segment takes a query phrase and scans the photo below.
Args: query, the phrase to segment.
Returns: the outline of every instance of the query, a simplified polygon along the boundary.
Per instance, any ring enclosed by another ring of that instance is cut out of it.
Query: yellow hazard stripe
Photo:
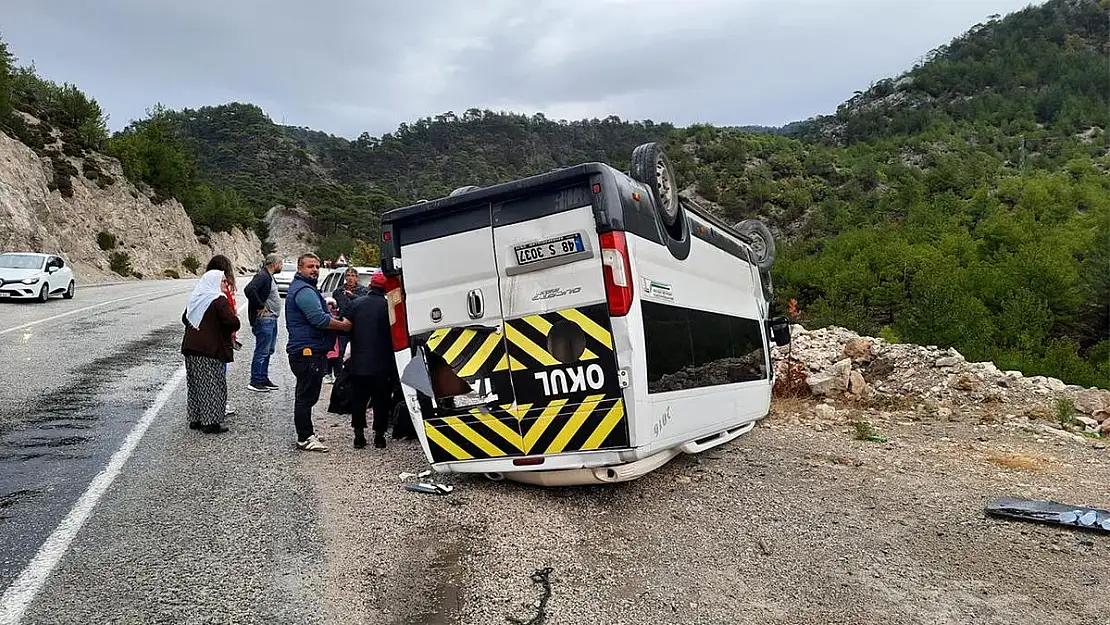
[[[541,414],[532,425],[524,437],[522,450],[526,453],[531,453],[534,446],[561,410],[568,400],[564,398],[553,401],[545,407]]]
[[[502,334],[495,332],[489,334],[471,359],[459,370],[458,375],[463,378],[469,377],[477,374],[490,356],[496,347],[502,339]]]
[[[575,323],[584,331],[610,350],[613,350],[612,338],[609,332],[577,309],[558,310],[558,314]]]
[[[505,452],[489,441],[457,417],[447,417],[443,421],[451,427],[454,431],[462,436],[468,441],[483,451],[489,457],[505,456]]]
[[[505,353],[494,368],[493,371],[503,371],[511,367],[511,371],[520,371],[528,368],[513,357],[512,357]]]
[[[623,400],[618,399],[595,430],[582,446],[583,451],[598,449],[616,426],[621,421],[624,416],[624,411]]]
[[[484,413],[476,408],[471,410],[471,413],[478,417],[483,425],[490,428],[503,439],[511,444],[518,449],[520,449],[520,436],[518,432],[492,414]]]
[[[593,395],[587,397],[585,401],[575,409],[573,414],[556,437],[548,447],[545,453],[550,454],[555,454],[562,453],[566,446],[581,427],[582,425],[597,405],[604,397],[604,395]]]
[[[443,355],[444,360],[448,363],[453,364],[455,360],[460,356],[467,346],[477,334],[474,330],[469,329],[465,329],[454,343]]]
[[[430,440],[453,457],[460,460],[473,459],[471,455],[448,438],[431,424],[426,422],[425,427],[426,434]]]
[[[556,359],[511,325],[506,325],[506,335],[509,341],[523,350],[542,365],[547,366],[555,366],[561,364]]]
[[[447,336],[451,329],[441,329],[433,332],[426,343],[427,347],[434,352],[438,346]]]

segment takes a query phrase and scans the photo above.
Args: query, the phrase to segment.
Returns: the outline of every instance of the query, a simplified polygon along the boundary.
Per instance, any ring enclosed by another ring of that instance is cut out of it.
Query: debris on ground
[[[1057,502],[1004,497],[992,501],[986,508],[987,514],[1029,521],[1062,525],[1110,532],[1110,510],[1068,505]]]
[[[532,604],[532,608],[536,610],[536,614],[526,621],[520,620],[513,617],[507,617],[507,620],[514,625],[542,625],[545,621],[547,616],[546,609],[547,604],[552,594],[552,590],[549,576],[553,571],[552,567],[545,568],[536,570],[531,576],[532,583],[542,585],[543,589],[543,594],[539,600]]]
[[[400,473],[398,477],[402,482],[408,479],[417,478],[421,479],[430,476],[433,472],[430,470],[425,470],[418,473],[404,472]]]
[[[425,482],[409,484],[404,487],[409,491],[433,494],[450,494],[454,489],[453,485]]]

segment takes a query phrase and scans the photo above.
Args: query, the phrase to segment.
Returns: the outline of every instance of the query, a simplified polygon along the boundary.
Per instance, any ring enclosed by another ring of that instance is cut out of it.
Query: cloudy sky
[[[238,100],[258,104],[276,121],[353,137],[364,131],[378,136],[416,118],[474,107],[543,113],[551,118],[605,117],[693,123],[778,125],[832,111],[856,89],[907,69],[925,53],[995,13],[1004,15],[1042,0],[453,0],[3,0],[0,34],[23,65],[33,61],[40,74],[55,81],[75,83],[101,102],[115,131],[159,101],[172,108],[196,107]]]

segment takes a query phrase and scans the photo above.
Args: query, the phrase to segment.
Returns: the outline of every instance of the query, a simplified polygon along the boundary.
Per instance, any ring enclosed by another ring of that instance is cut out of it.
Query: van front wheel
[[[759,220],[753,219],[747,219],[737,223],[734,227],[742,237],[747,240],[753,254],[752,260],[760,271],[768,272],[775,262],[776,250],[773,236],[769,228]]]
[[[649,186],[653,193],[657,211],[663,223],[667,228],[671,228],[678,222],[680,209],[678,191],[673,167],[669,159],[657,143],[651,142],[640,145],[633,151],[630,174],[633,179]]]

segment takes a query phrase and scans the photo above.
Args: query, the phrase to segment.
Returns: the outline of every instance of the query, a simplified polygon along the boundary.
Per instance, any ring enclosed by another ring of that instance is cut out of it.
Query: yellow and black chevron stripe
[[[598,306],[581,309],[570,309],[528,316],[504,322],[504,333],[490,329],[448,328],[434,330],[425,343],[429,349],[444,359],[460,378],[468,379],[501,371],[521,371],[564,364],[548,351],[547,338],[555,324],[569,322],[578,326],[586,337],[586,347],[578,360],[583,362],[612,356],[613,348],[612,335],[608,328],[607,310],[601,309],[602,315],[598,314]]]
[[[439,408],[434,416],[425,415],[425,428],[435,461],[445,461],[596,450],[627,446],[630,438],[617,372],[607,307],[603,305],[569,309],[504,321],[504,331],[447,328],[434,331],[426,342],[427,347],[449,364],[458,376],[469,382],[485,377],[491,379],[499,399],[491,405],[454,409]],[[536,373],[591,366],[600,369],[604,383],[586,388],[547,388],[537,378]],[[577,327],[582,349],[576,361],[563,363],[552,352],[548,339],[553,327],[567,328],[569,323]]]
[[[530,455],[545,455],[626,447],[629,443],[623,399],[596,394],[588,397],[580,404],[570,404],[565,398],[538,405],[505,404],[493,407],[473,408],[464,414],[425,421],[424,428],[431,447],[433,462],[442,462]]]

